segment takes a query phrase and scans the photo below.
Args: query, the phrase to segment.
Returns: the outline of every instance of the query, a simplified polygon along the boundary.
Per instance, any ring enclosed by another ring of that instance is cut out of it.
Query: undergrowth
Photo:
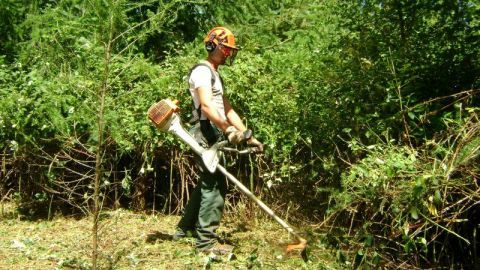
[[[387,140],[383,143],[372,145],[362,145],[358,140],[351,140],[349,145],[354,154],[363,155],[362,159],[355,163],[342,176],[343,191],[331,194],[329,215],[323,223],[333,231],[337,231],[338,237],[331,237],[330,241],[346,250],[348,255],[343,260],[349,259],[358,266],[367,267],[398,267],[406,269],[414,267],[434,267],[445,266],[471,268],[478,262],[478,237],[477,230],[479,226],[480,173],[478,162],[480,151],[480,132],[478,108],[465,109],[466,116],[459,119],[443,118],[448,131],[428,141],[422,146],[416,147],[400,145],[393,140]]]

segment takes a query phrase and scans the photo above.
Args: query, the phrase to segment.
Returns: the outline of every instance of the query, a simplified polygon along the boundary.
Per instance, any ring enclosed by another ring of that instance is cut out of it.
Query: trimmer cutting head
[[[179,110],[178,104],[178,100],[176,100],[164,99],[152,105],[149,109],[147,113],[148,117],[153,123],[156,127],[163,130],[165,126],[169,121],[173,113],[178,112]]]
[[[286,252],[288,253],[297,250],[297,251],[301,251],[305,250],[305,249],[307,245],[307,241],[305,239],[301,238],[300,238],[298,243],[293,244],[289,244],[287,247]]]
[[[299,252],[300,254],[300,255],[304,261],[308,261],[307,242],[305,239],[301,238],[298,238],[299,242],[294,244],[289,244],[286,249],[286,253]]]

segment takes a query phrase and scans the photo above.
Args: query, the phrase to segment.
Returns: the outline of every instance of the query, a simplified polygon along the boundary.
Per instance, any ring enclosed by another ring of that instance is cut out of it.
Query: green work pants
[[[223,213],[225,196],[227,191],[227,185],[225,176],[218,171],[212,174],[204,168],[200,175],[200,180],[193,192],[188,202],[183,216],[178,224],[177,233],[182,233],[195,230],[197,239],[196,244],[196,248],[199,250],[207,249],[214,245],[218,238],[218,236],[215,232],[219,225]]]

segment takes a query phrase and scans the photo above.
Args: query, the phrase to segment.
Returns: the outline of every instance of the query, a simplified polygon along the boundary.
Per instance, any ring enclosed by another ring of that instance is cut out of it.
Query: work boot
[[[228,245],[229,244],[224,244],[216,243],[211,247],[207,248],[201,251],[204,252],[206,254],[212,253],[216,255],[226,255],[232,253],[234,246]]]
[[[179,228],[178,227],[173,235],[172,239],[173,241],[177,241],[184,238],[194,238],[196,237],[196,233],[195,230],[186,230]]]

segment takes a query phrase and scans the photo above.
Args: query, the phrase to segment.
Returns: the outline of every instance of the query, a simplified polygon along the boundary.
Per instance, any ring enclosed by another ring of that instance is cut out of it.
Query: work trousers
[[[186,233],[188,231],[195,231],[197,239],[196,242],[196,248],[199,250],[207,249],[214,245],[218,239],[218,235],[215,232],[219,226],[223,213],[225,197],[227,190],[227,185],[225,176],[218,171],[211,173],[204,168],[200,175],[200,181],[194,189],[188,202],[183,216],[178,224],[177,233],[178,234]]]

